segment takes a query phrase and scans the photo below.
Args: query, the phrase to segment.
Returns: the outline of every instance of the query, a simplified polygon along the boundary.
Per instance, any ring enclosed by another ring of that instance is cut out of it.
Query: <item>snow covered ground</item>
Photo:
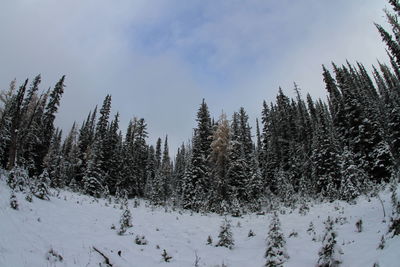
[[[20,210],[13,210],[10,206],[10,190],[3,179],[0,182],[0,267],[39,266],[97,266],[105,260],[93,247],[109,258],[114,267],[135,266],[195,266],[196,254],[198,258],[198,266],[235,266],[240,267],[263,266],[267,235],[271,214],[259,215],[254,214],[246,215],[241,218],[231,218],[235,245],[232,249],[207,245],[207,236],[211,236],[215,246],[223,217],[213,214],[204,215],[191,213],[187,211],[175,211],[149,207],[143,199],[135,209],[133,199],[129,204],[133,219],[133,226],[122,236],[118,235],[116,230],[110,228],[113,224],[118,228],[122,210],[106,205],[106,200],[99,200],[62,190],[58,196],[52,196],[50,202],[34,198],[32,203],[26,201],[23,193],[16,193]],[[378,261],[380,267],[400,267],[400,237],[387,238],[384,250],[377,249],[382,235],[386,234],[391,211],[390,192],[386,190],[380,194],[384,204],[387,217],[384,223],[382,206],[378,198],[360,198],[354,206],[343,202],[315,204],[306,215],[300,215],[298,209],[292,211],[287,209],[281,211],[280,218],[287,243],[287,250],[290,258],[284,266],[315,266],[317,259],[324,228],[323,223],[329,215],[339,222],[334,226],[338,233],[338,243],[344,252],[342,256],[343,266],[371,266]],[[306,232],[311,221],[315,226],[317,241],[312,241],[312,236]],[[136,235],[145,236],[148,245],[138,245],[134,242]],[[161,256],[164,248],[172,258],[170,262],[164,262]],[[361,218],[363,222],[363,232],[357,232],[355,224]],[[250,229],[255,233],[255,237],[247,237]],[[293,232],[298,232],[297,236],[288,237]]]

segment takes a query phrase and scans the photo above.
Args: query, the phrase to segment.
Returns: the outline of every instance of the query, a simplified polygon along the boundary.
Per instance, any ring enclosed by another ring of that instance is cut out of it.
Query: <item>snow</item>
[[[135,208],[131,200],[128,205],[132,214],[133,227],[127,229],[127,233],[121,236],[117,234],[122,211],[119,204],[107,206],[104,199],[96,200],[90,197],[62,190],[49,201],[34,198],[32,203],[25,200],[25,194],[16,192],[20,210],[13,210],[9,204],[11,192],[3,177],[0,181],[0,267],[37,266],[100,266],[105,266],[103,257],[92,248],[95,247],[109,258],[114,267],[135,266],[194,266],[196,254],[200,257],[198,266],[220,266],[224,264],[231,267],[240,267],[263,266],[265,262],[266,239],[272,214],[259,215],[253,214],[245,215],[240,218],[230,217],[235,245],[232,250],[224,247],[215,247],[223,217],[215,214],[201,214],[149,206],[146,201],[140,199],[140,206]],[[376,197],[360,197],[354,205],[338,201],[327,203],[314,204],[306,215],[300,215],[299,210],[281,209],[279,215],[286,240],[289,258],[285,265],[290,267],[315,266],[324,232],[324,222],[328,216],[337,221],[333,229],[338,233],[337,242],[344,253],[341,257],[344,266],[372,266],[375,262],[379,262],[380,267],[398,267],[400,260],[400,238],[387,236],[384,250],[377,249],[382,235],[387,233],[389,217],[384,218],[381,203]],[[387,215],[391,215],[390,191],[386,190],[380,193]],[[317,237],[317,242],[312,241],[312,236],[307,233],[310,222],[313,222]],[[136,236],[144,237],[147,241],[147,245],[139,245],[135,243]],[[170,262],[164,262],[161,255],[165,249],[172,258]],[[358,233],[355,224],[361,218],[363,222],[363,231]],[[207,238],[210,234],[213,240],[213,246],[207,244]],[[255,237],[247,237],[250,229],[255,233]],[[298,232],[297,236],[289,237],[291,232]],[[117,229],[110,229],[113,223]]]

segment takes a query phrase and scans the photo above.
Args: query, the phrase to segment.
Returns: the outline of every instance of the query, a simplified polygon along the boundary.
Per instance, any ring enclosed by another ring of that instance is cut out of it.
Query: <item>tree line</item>
[[[400,3],[395,0],[389,0],[394,11],[385,11],[393,32],[394,37],[380,25],[376,26],[388,48],[389,65],[378,63],[370,74],[362,63],[337,65],[322,68],[323,78],[328,95],[327,100],[313,99],[308,93],[304,99],[298,86],[294,84],[295,98],[287,97],[280,87],[275,102],[263,103],[260,122],[256,121],[255,131],[250,127],[249,118],[243,106],[229,118],[224,113],[216,120],[211,116],[204,98],[197,112],[197,124],[190,142],[182,144],[173,160],[169,154],[168,137],[158,139],[155,145],[147,144],[147,122],[142,118],[132,118],[123,136],[119,126],[119,113],[111,118],[111,95],[106,96],[100,109],[93,109],[79,127],[76,122],[63,140],[62,130],[55,127],[54,122],[65,86],[63,76],[52,90],[40,92],[41,75],[37,76],[28,87],[28,79],[17,89],[15,79],[9,89],[1,92],[0,99],[4,104],[0,111],[0,162],[3,168],[12,171],[23,169],[32,180],[45,177],[53,187],[62,188],[66,187],[97,197],[110,195],[147,198],[155,205],[171,204],[196,211],[230,212],[238,215],[244,207],[252,211],[260,210],[267,199],[277,198],[289,205],[300,197],[350,200],[370,190],[377,184],[388,181],[397,175],[400,161],[400,25],[397,19],[400,14]]]

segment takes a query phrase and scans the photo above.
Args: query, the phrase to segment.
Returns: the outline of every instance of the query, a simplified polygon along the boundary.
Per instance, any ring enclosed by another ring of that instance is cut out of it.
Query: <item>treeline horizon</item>
[[[148,132],[145,119],[135,117],[129,123],[124,135],[119,126],[119,112],[111,119],[111,95],[106,96],[100,110],[93,109],[79,127],[75,122],[63,141],[61,130],[53,125],[64,89],[65,75],[60,79],[53,89],[40,93],[41,75],[37,76],[28,87],[28,79],[17,89],[15,80],[0,96],[4,106],[1,110],[0,139],[0,161],[3,168],[10,171],[11,175],[34,181],[47,181],[48,185],[58,188],[67,187],[95,197],[101,197],[111,195],[147,198],[155,205],[169,204],[196,211],[230,212],[237,215],[245,210],[258,211],[273,197],[289,205],[303,198],[341,199],[349,201],[373,189],[375,185],[398,178],[400,150],[400,25],[397,21],[400,11],[400,4],[394,0],[388,0],[395,12],[385,11],[396,37],[392,37],[380,24],[376,26],[388,48],[390,66],[380,63],[369,73],[362,63],[338,65],[332,63],[332,70],[322,66],[323,78],[328,96],[326,101],[314,99],[308,94],[303,98],[298,87],[294,84],[295,98],[290,98],[279,88],[275,102],[263,103],[260,123],[257,119],[254,139],[252,134],[248,115],[243,107],[233,113],[230,121],[223,112],[217,122],[212,118],[204,98],[197,112],[197,125],[189,142],[180,146],[174,159],[169,156],[168,136],[152,145],[147,143]]]

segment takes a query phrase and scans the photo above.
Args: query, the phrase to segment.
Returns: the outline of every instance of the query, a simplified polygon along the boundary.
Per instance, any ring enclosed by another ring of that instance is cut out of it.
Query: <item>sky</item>
[[[120,112],[121,120],[120,126],[124,130],[132,117],[143,117],[148,123],[149,143],[155,143],[156,138],[168,136],[171,152],[191,137],[198,108],[204,97],[213,115],[217,120],[222,111],[230,115],[243,106],[249,114],[252,125],[260,114],[263,100],[273,102],[280,86],[287,95],[292,96],[294,81],[298,84],[304,96],[309,93],[314,97],[326,98],[321,72],[321,64],[329,66],[332,61],[342,65],[348,60],[352,63],[358,61],[370,66],[378,61],[386,62],[385,48],[373,22],[387,26],[382,9],[390,5],[384,0],[221,0],[51,0],[1,0],[0,8],[0,89],[7,89],[11,80],[16,78],[19,85],[27,78],[33,79],[37,74],[41,73],[43,90],[54,86],[62,75],[66,75],[66,86],[56,124],[67,132],[75,120],[80,124],[95,105],[100,105],[107,94],[112,94],[113,113]]]

